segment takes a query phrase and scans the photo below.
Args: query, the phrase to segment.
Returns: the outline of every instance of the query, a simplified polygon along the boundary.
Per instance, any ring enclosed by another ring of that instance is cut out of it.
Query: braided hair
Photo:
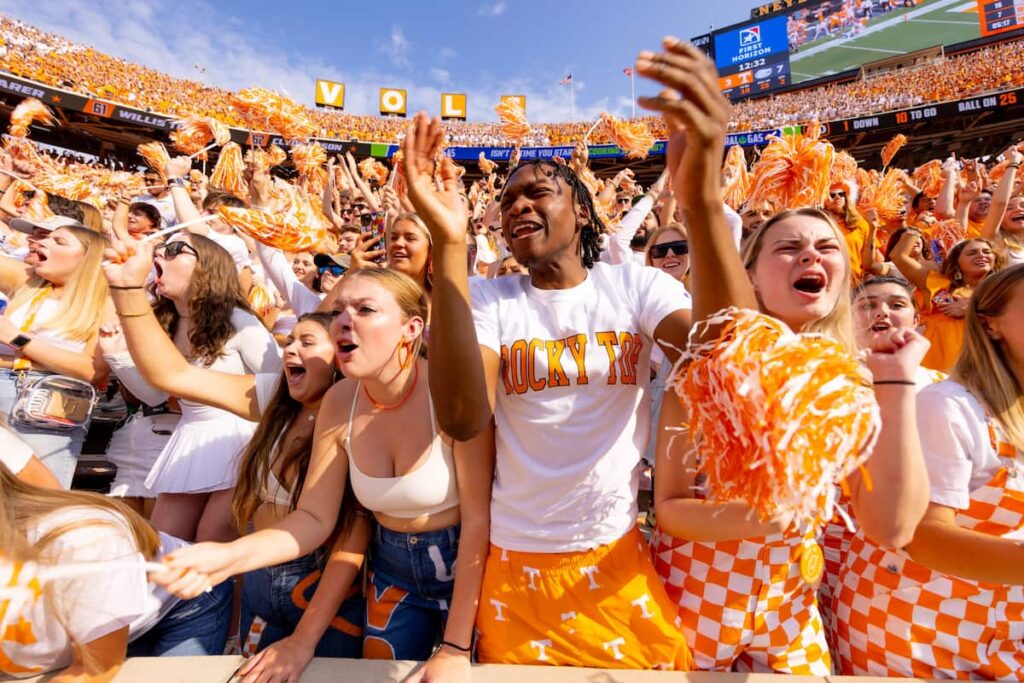
[[[589,222],[582,227],[580,235],[580,249],[582,262],[585,268],[590,269],[600,258],[599,235],[605,231],[605,226],[598,216],[590,193],[577,174],[568,165],[555,163],[548,160],[535,159],[521,162],[509,175],[502,190],[502,195],[512,175],[532,166],[538,172],[541,165],[553,170],[550,174],[544,173],[550,177],[562,179],[571,190],[574,202],[578,202],[587,212]]]

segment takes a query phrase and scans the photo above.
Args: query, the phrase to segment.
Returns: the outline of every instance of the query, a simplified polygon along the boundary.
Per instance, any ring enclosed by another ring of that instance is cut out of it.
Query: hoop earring
[[[399,345],[396,350],[401,369],[404,370],[414,361],[412,349],[412,342],[407,341],[405,342],[399,342]],[[404,350],[406,354],[404,358],[402,356],[402,351]]]

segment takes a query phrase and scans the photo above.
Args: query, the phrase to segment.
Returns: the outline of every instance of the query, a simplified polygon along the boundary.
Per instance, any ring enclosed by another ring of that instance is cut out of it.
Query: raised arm
[[[927,292],[927,275],[932,269],[912,258],[911,253],[916,239],[922,239],[921,234],[915,230],[907,230],[901,237],[899,241],[890,254],[891,260],[905,277],[921,291]]]
[[[946,164],[943,165],[942,173],[943,181],[939,194],[937,198],[934,213],[939,220],[947,220],[955,217],[955,209],[954,204],[959,176],[953,164],[954,158],[952,157]]]
[[[151,267],[153,245],[150,241],[129,243],[117,243],[106,253],[109,264],[104,266],[104,273],[108,280],[120,327],[135,365],[142,377],[152,386],[177,397],[226,410],[248,420],[258,420],[260,413],[255,375],[234,375],[192,366],[175,346],[154,315],[144,289],[145,281]]]
[[[357,187],[364,198],[367,205],[372,211],[381,212],[381,207],[374,194],[367,183],[361,177],[357,164],[352,156],[351,152],[346,152],[344,160],[353,184]]]
[[[719,90],[716,70],[703,53],[691,45],[670,37],[663,40],[664,53],[640,52],[635,66],[639,73],[668,87],[657,97],[641,97],[638,101],[645,108],[661,112],[670,133],[666,166],[670,175],[674,196],[682,208],[689,236],[691,260],[690,289],[694,299],[693,319],[699,321],[724,308],[731,306],[756,310],[758,306],[753,289],[736,249],[722,210],[721,189],[721,167],[729,115],[729,103]],[[718,330],[708,330],[708,335],[714,336]]]
[[[186,188],[176,184],[169,186],[169,191],[172,198],[178,223],[183,223],[197,219],[202,215],[193,202]],[[175,178],[187,179],[192,163],[190,157],[180,156],[171,159],[166,166],[166,173],[168,180]],[[210,229],[206,223],[199,223],[188,228],[189,232],[206,236]]]
[[[1019,172],[1019,168],[1024,156],[1017,145],[1009,147],[1005,154],[1009,163],[993,194],[991,206],[981,231],[981,236],[993,242],[999,236],[999,229],[1008,204],[1013,192]]]
[[[432,237],[433,286],[429,348],[431,370],[429,376],[432,398],[441,430],[458,440],[468,440],[484,429],[490,419],[493,404],[488,401],[487,386],[475,330],[469,295],[466,238],[468,211],[457,190],[457,174],[450,158],[443,157],[440,170],[441,188],[436,187],[433,177],[434,163],[443,135],[439,119],[429,121],[425,113],[418,113],[404,141],[404,164],[409,196],[417,212],[429,229]]]

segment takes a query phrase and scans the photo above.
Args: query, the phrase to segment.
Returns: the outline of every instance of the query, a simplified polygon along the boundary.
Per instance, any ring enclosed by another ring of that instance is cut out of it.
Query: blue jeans
[[[211,592],[202,594],[190,600],[179,602],[152,628],[129,644],[128,657],[222,655],[224,650],[231,618],[231,607],[233,599],[233,580],[227,580],[215,587]]]
[[[9,418],[19,395],[19,378],[24,374],[23,382],[29,383],[48,374],[33,371],[25,373],[17,372],[7,369],[0,369],[0,411],[9,428],[31,447],[34,455],[40,459],[53,473],[65,489],[70,488],[79,457],[86,437],[86,428],[76,428],[69,431],[54,431],[30,427],[10,425]]]
[[[454,586],[454,569],[460,529],[459,525],[436,531],[409,534],[392,531],[377,525],[371,548],[364,657],[373,659],[424,660],[429,658],[437,642],[442,639]]]
[[[245,573],[243,580],[243,594],[240,633],[244,642],[256,615],[266,622],[257,647],[258,652],[292,634],[317,589],[327,555],[325,550],[321,549],[290,562]],[[314,655],[320,657],[336,657],[357,658],[361,655],[364,611],[364,601],[358,584],[353,587],[318,644]]]

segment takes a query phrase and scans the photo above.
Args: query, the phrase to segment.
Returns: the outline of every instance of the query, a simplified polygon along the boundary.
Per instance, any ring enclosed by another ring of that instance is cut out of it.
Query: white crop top
[[[452,449],[437,430],[432,402],[430,406],[430,418],[434,435],[426,461],[407,474],[395,477],[372,477],[361,472],[355,463],[351,443],[352,422],[362,382],[357,385],[350,413],[345,442],[353,491],[357,499],[366,509],[399,518],[415,518],[443,511],[458,505],[459,501]]]
[[[36,307],[34,322],[26,333],[33,337],[44,340],[58,347],[69,351],[82,353],[85,349],[85,342],[69,339],[59,330],[44,328],[45,323],[58,315],[60,307],[60,301],[53,297],[42,300]],[[31,313],[31,305],[26,305],[7,311],[7,318],[20,330]],[[9,356],[15,356],[20,355],[20,350],[6,344],[0,344],[0,355]]]

